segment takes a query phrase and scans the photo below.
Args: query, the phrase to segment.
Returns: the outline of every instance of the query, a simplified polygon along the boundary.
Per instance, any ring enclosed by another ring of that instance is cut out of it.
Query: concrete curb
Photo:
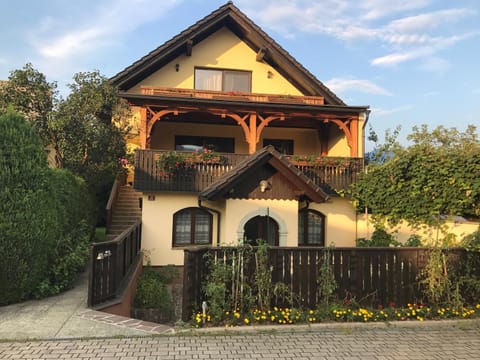
[[[257,333],[272,332],[276,333],[289,332],[331,331],[344,330],[358,330],[381,329],[403,329],[410,328],[435,329],[445,327],[468,328],[480,328],[480,319],[463,319],[459,320],[437,320],[415,321],[367,322],[368,323],[354,322],[348,322],[338,323],[332,322],[309,324],[277,325],[258,325],[250,326],[218,327],[197,328],[185,329],[179,328],[174,329],[175,335],[210,335],[223,334],[240,335],[244,333]]]

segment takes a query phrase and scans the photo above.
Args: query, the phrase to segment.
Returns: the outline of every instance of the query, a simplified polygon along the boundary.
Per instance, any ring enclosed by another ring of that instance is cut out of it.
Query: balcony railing
[[[235,92],[224,92],[218,91],[174,88],[142,87],[141,90],[142,94],[147,95],[151,95],[177,97],[196,98],[221,100],[238,101],[261,102],[286,103],[296,103],[312,105],[324,105],[324,98],[320,96],[302,96],[288,95],[270,94],[252,93],[233,91]]]
[[[216,162],[207,162],[192,163],[186,168],[181,168],[173,173],[168,173],[158,165],[158,160],[169,151],[159,150],[136,150],[134,186],[136,190],[147,192],[200,192],[211,184],[223,174],[231,170],[244,159],[250,155],[246,154],[238,154],[224,153],[220,154],[222,161]],[[330,187],[335,190],[345,190],[355,181],[363,166],[363,158],[335,158],[323,157],[310,161],[301,160],[295,157],[290,157],[290,161],[317,185]],[[193,157],[195,153],[191,153]]]

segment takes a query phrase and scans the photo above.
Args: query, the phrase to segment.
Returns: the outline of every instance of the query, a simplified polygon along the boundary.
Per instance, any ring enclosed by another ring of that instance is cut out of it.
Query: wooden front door
[[[255,216],[246,223],[244,227],[244,243],[249,244],[253,246],[257,246],[259,240],[263,240],[267,242],[270,246],[279,246],[279,227],[277,222],[272,218],[268,216]]]

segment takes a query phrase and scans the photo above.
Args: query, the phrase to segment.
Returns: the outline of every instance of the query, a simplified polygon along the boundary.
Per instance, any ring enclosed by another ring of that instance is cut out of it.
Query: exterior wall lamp
[[[177,63],[175,65],[175,71],[178,72],[179,72],[180,65],[181,64]]]
[[[104,259],[109,257],[112,256],[111,250],[106,250],[106,251],[102,253],[103,252],[98,253],[96,259],[97,260],[104,260]]]
[[[262,193],[266,192],[266,191],[271,189],[271,184],[266,180],[261,180],[259,184],[260,190]]]

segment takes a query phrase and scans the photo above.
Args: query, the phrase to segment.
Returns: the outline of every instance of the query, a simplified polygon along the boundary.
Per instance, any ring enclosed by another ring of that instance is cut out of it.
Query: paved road
[[[400,359],[404,360],[417,359],[480,359],[480,321],[467,321],[425,325],[411,324],[390,326],[369,324],[365,326],[316,326],[309,329],[304,327],[281,330],[216,333],[207,332],[169,336],[64,340],[13,342],[0,342],[0,359],[98,359],[105,360],[122,359],[126,360],[173,359],[340,359]]]

